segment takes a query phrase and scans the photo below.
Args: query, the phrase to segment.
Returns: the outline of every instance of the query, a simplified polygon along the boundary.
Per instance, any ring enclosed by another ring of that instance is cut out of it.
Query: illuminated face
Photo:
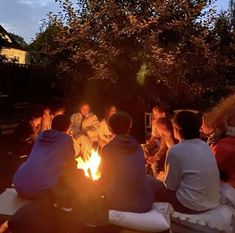
[[[206,135],[210,135],[213,131],[213,127],[212,129],[208,124],[208,123],[205,118],[204,116],[202,119],[203,120],[202,125],[200,130]]]
[[[161,112],[157,110],[153,110],[153,116],[155,120],[157,120],[162,117],[165,117],[166,116],[165,112]]]
[[[117,112],[117,108],[114,106],[112,106],[109,111],[108,116],[109,117],[110,117],[115,113]]]
[[[86,105],[82,105],[80,109],[80,113],[84,116],[85,116],[90,112],[90,108],[88,104],[84,104]]]

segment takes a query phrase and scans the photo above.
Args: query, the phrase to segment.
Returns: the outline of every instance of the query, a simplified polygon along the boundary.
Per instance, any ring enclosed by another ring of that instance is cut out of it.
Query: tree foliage
[[[54,41],[57,36],[59,29],[55,24],[49,24],[47,23],[45,21],[40,30],[40,31],[36,36],[35,40],[29,45],[29,49],[31,54],[31,63],[38,64],[56,64],[56,62],[54,58],[54,52],[59,44],[58,43],[54,43]],[[45,23],[46,23],[46,27],[44,27]]]
[[[226,14],[216,17],[212,2],[208,0],[170,0],[166,1],[142,0],[77,0],[75,4],[70,0],[57,0],[61,8],[61,12],[49,15],[49,29],[52,24],[58,29],[43,46],[45,53],[50,55],[53,62],[57,63],[61,73],[70,74],[70,82],[92,79],[105,80],[119,92],[127,88],[131,93],[155,93],[161,98],[165,99],[169,102],[180,102],[185,96],[190,103],[213,90],[231,85],[234,68],[234,56],[228,51],[234,51],[234,34],[231,30],[230,23]]]
[[[28,47],[28,45],[24,38],[20,36],[13,33],[8,33],[22,48],[27,49]]]

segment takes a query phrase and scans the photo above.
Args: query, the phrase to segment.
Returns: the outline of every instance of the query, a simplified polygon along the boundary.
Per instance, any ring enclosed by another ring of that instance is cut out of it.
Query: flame
[[[100,178],[101,174],[99,170],[99,166],[101,162],[101,158],[98,153],[98,152],[92,149],[90,157],[86,160],[85,161],[80,157],[79,157],[76,159],[77,163],[77,169],[83,169],[85,173],[85,175],[93,180],[98,180]]]

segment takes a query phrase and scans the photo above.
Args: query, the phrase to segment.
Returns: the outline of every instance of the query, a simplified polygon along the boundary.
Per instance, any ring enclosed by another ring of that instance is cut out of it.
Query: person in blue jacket
[[[142,213],[140,212],[146,212],[150,210],[154,201],[154,191],[151,178],[146,175],[144,152],[136,139],[129,134],[132,124],[132,119],[127,113],[121,112],[117,112],[111,116],[108,122],[109,127],[114,136],[113,140],[103,147],[101,158],[101,185],[105,197],[108,203],[109,208],[122,211]]]
[[[70,167],[76,164],[74,159],[75,153],[72,139],[67,133],[70,126],[70,118],[63,115],[59,115],[54,118],[52,124],[52,129],[42,132],[38,137],[33,147],[28,159],[19,167],[15,174],[13,178],[13,183],[15,188],[19,195],[25,198],[33,199],[37,199],[45,195],[52,189],[57,186],[61,177],[66,169],[71,169]]]

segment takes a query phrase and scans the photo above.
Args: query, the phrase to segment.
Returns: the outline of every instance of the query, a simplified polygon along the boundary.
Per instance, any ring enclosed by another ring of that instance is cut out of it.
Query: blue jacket
[[[56,185],[61,175],[63,169],[67,162],[73,158],[74,158],[74,151],[73,142],[70,136],[62,132],[54,130],[48,130],[40,134],[34,145],[27,161],[22,164],[18,169],[15,174],[13,180],[14,185],[16,189],[19,194],[25,197],[31,198],[35,198],[41,193],[46,191]]]
[[[104,189],[104,193],[107,199],[109,204],[109,208],[123,211],[132,212],[146,212],[150,210],[154,201],[154,192],[151,187],[151,183],[146,173],[145,164],[144,153],[141,147],[135,138],[129,135],[120,135],[122,136],[117,136],[108,144],[104,147],[102,152],[101,169],[102,174],[101,177],[101,183]]]

